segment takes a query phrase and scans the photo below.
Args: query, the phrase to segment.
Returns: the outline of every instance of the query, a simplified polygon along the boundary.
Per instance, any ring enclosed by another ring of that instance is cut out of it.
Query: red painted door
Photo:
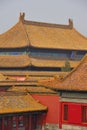
[[[81,124],[81,105],[79,104],[71,103],[73,104],[69,104],[69,112],[68,110],[69,114],[68,112],[69,116],[68,114],[69,118],[68,116],[69,122],[69,123],[76,124]]]

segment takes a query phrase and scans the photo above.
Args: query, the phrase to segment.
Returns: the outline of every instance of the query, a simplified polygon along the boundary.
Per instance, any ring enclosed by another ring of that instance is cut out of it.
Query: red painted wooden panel
[[[62,115],[61,113],[62,117],[62,125],[63,123],[66,124],[72,124],[80,126],[87,126],[87,123],[85,122],[86,123],[82,122],[82,106],[87,106],[87,104],[79,103],[66,102],[62,102]],[[64,104],[67,104],[68,106],[68,120],[66,121],[65,122],[63,118],[65,117],[63,117],[64,113],[63,114],[64,110]]]
[[[76,124],[81,124],[81,105],[79,104],[71,103],[73,104],[69,104],[68,117],[69,115],[68,119],[69,123]]]

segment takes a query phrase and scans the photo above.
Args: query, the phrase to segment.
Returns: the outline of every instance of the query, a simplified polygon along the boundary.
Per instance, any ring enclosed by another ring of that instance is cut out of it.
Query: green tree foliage
[[[70,62],[67,60],[66,59],[65,64],[61,69],[62,72],[66,72],[71,70]]]

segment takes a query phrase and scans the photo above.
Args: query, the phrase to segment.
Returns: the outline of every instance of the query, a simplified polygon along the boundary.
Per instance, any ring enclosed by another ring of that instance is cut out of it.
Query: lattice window
[[[66,121],[68,120],[68,105],[66,104],[64,104],[64,113],[63,120]]]

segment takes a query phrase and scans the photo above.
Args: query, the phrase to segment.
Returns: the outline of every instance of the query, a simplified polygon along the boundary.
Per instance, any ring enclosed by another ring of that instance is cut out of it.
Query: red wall
[[[64,102],[59,102],[59,98],[58,95],[42,95],[34,94],[31,96],[37,100],[39,100],[41,104],[46,105],[48,108],[48,110],[46,118],[46,123],[55,124],[59,124],[59,127],[62,128],[62,124],[68,124],[80,126],[87,126],[87,123],[83,123],[82,120],[82,106],[87,106],[87,104],[80,103]],[[63,120],[63,114],[64,108],[63,110],[64,104],[67,104],[68,106],[68,120],[66,121]]]
[[[37,100],[39,100],[41,104],[42,103],[44,106],[45,104],[48,108],[48,110],[46,118],[46,123],[49,123],[58,124],[59,120],[58,122],[59,118],[58,120],[59,116],[58,114],[59,112],[59,99],[58,95],[32,95],[34,99],[35,98]]]

